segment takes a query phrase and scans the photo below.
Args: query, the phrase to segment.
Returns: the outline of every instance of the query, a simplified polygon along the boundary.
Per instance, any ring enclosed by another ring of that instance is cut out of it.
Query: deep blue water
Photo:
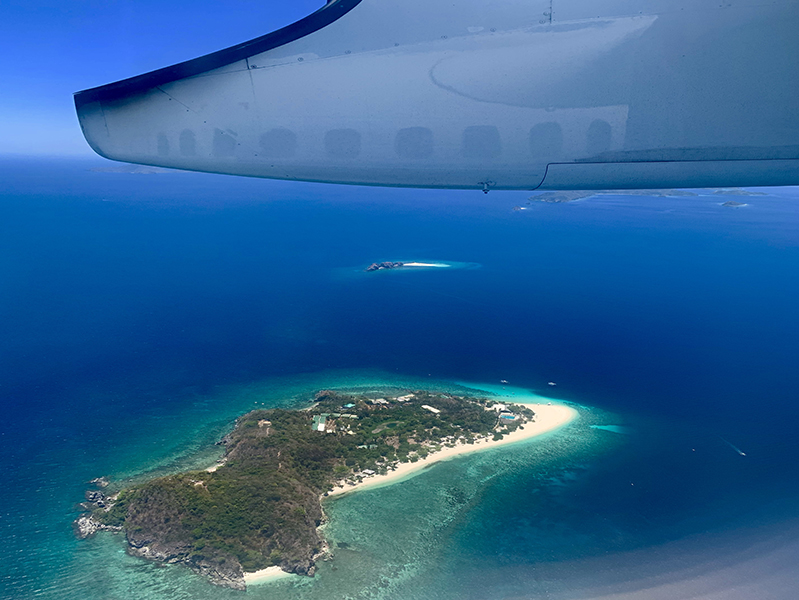
[[[589,598],[591,585],[613,594],[677,555],[737,556],[758,543],[792,549],[799,496],[797,424],[799,400],[799,190],[760,188],[765,195],[734,198],[748,207],[720,207],[729,197],[698,190],[695,197],[600,196],[567,204],[526,203],[529,193],[400,190],[325,186],[184,173],[137,174],[90,171],[100,160],[0,159],[0,434],[5,482],[0,492],[0,598],[55,597],[60,584],[71,598],[137,597],[129,582],[106,588],[80,574],[122,548],[111,539],[75,542],[69,526],[88,479],[104,474],[126,477],[187,464],[255,401],[294,403],[327,382],[433,382],[509,380],[512,384],[593,408],[583,427],[572,429],[557,456],[537,444],[547,475],[519,459],[474,458],[426,475],[416,495],[474,473],[468,499],[447,512],[447,529],[429,549],[437,568],[402,577],[362,597]],[[146,597],[187,597],[228,597],[188,574],[157,570],[124,556],[144,577],[177,577]],[[370,262],[399,259],[454,261],[465,268],[363,274]],[[382,492],[339,503],[346,525]],[[292,589],[291,594],[325,597],[324,576]],[[587,427],[588,423],[630,425],[630,436]],[[772,598],[781,598],[785,582],[764,577]],[[288,588],[262,586],[252,594],[289,596]],[[504,475],[488,479],[475,475],[482,466]],[[484,565],[484,575],[472,576],[474,562]],[[358,560],[342,557],[342,569]],[[531,511],[531,498],[545,498]],[[742,458],[724,440],[746,452]]]

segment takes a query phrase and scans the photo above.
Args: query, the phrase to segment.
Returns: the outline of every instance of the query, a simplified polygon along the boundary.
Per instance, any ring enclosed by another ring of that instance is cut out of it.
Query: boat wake
[[[746,453],[744,452],[736,446],[732,444],[732,443],[720,436],[719,437],[719,438],[741,456],[746,456]]]

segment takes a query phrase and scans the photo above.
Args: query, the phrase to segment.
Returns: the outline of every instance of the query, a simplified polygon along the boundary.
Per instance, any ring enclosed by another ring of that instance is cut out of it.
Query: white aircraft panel
[[[707,0],[679,3],[662,0],[528,0],[446,2],[442,0],[337,0],[294,26],[200,59],[77,94],[76,105],[86,139],[99,154],[119,160],[187,169],[274,178],[392,186],[503,189],[590,187],[589,175],[609,188],[709,185],[799,184],[799,35],[799,3],[743,0],[721,5]]]

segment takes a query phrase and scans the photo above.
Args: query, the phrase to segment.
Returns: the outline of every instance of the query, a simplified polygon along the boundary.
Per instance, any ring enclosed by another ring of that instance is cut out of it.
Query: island
[[[635,196],[658,197],[695,197],[699,195],[688,190],[672,189],[632,189],[630,190],[583,190],[539,192],[533,195],[528,198],[528,205],[533,202],[554,203],[567,203],[598,196]],[[514,206],[514,210],[518,209]]]
[[[526,405],[502,403],[489,399],[418,390],[400,395],[346,394],[325,389],[317,393],[311,406],[303,410],[271,409],[254,410],[238,419],[232,432],[220,442],[225,448],[223,457],[211,468],[161,477],[111,493],[94,489],[87,492],[82,515],[74,522],[77,537],[86,538],[101,530],[124,532],[130,554],[157,561],[184,564],[216,584],[244,590],[251,574],[280,571],[313,577],[318,559],[330,553],[319,528],[325,520],[321,500],[370,485],[389,482],[436,461],[472,450],[510,442],[553,429],[571,420],[577,412],[563,405]],[[97,488],[108,485],[106,478],[93,480]]]
[[[384,261],[386,262],[373,263],[368,266],[364,271],[370,272],[382,270],[402,268],[404,266],[404,262],[396,262]]]
[[[364,271],[369,272],[397,269],[425,269],[434,268],[438,269],[445,268],[449,268],[459,264],[461,268],[465,267],[474,266],[466,263],[432,262],[410,261],[406,262],[394,261],[385,261],[387,262],[371,263]]]
[[[714,191],[713,194],[716,195],[748,196],[767,196],[768,194],[761,192],[756,192],[749,190],[745,190],[741,188],[722,188]]]

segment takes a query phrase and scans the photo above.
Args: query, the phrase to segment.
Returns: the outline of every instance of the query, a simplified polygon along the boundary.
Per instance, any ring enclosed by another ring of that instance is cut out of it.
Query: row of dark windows
[[[502,151],[502,143],[499,131],[495,126],[471,126],[464,129],[461,145],[461,151],[464,158],[475,159],[487,159],[499,157]],[[404,159],[430,159],[434,152],[434,135],[431,129],[423,127],[411,127],[398,130],[393,146],[398,157]],[[531,127],[529,134],[529,149],[534,158],[550,158],[561,154],[563,147],[563,135],[561,126],[555,122],[547,122]],[[260,157],[275,159],[291,158],[296,155],[298,147],[297,135],[287,128],[276,128],[263,133],[259,140]],[[326,131],[324,138],[324,148],[328,157],[336,159],[353,159],[358,157],[362,151],[361,135],[357,130],[347,128]],[[603,120],[594,120],[587,131],[586,152],[588,157],[609,150],[612,132],[610,124]],[[231,134],[216,128],[212,144],[212,155],[218,157],[234,156],[237,142]],[[197,154],[197,145],[194,132],[188,129],[181,132],[179,139],[180,155],[193,156]],[[169,155],[169,143],[165,135],[158,135],[158,154]]]

